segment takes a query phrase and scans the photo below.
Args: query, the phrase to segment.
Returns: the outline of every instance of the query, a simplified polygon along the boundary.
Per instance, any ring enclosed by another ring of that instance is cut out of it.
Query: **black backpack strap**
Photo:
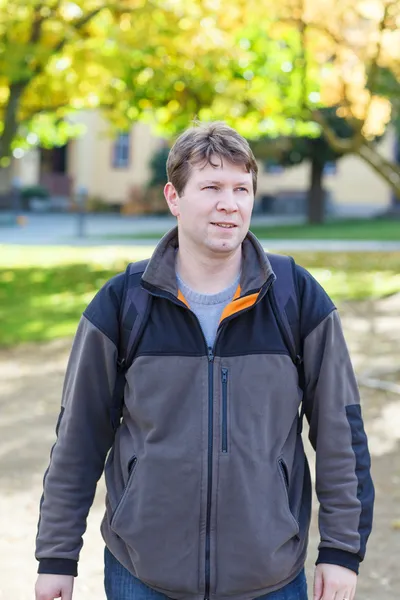
[[[300,312],[301,308],[297,282],[295,263],[294,259],[288,256],[271,254],[266,254],[276,275],[276,279],[269,289],[271,304],[274,315],[281,334],[293,362],[297,369],[299,386],[304,393],[305,385],[305,381],[303,359],[303,351],[300,327]],[[299,433],[301,432],[304,413],[304,401],[302,403],[299,419]]]
[[[112,405],[113,408],[111,417],[114,431],[118,428],[122,416],[125,382],[125,375],[133,361],[134,355],[150,313],[152,296],[145,290],[141,287],[141,279],[148,262],[147,260],[129,264],[126,270],[125,275],[120,311],[119,322],[119,342],[117,364],[117,375],[114,389]]]

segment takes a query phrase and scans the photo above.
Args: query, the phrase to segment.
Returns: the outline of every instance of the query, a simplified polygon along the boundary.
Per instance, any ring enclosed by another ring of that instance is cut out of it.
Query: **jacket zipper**
[[[227,435],[227,395],[228,373],[228,368],[221,368],[222,390],[222,452],[226,454],[228,450]]]
[[[213,446],[213,372],[214,358],[213,349],[209,347],[208,350],[208,408],[209,412],[208,429],[208,466],[207,489],[206,529],[205,552],[205,595],[204,600],[209,600],[210,592],[210,535],[211,513],[212,489],[212,468]]]
[[[209,414],[208,419],[208,445],[207,468],[207,494],[206,517],[205,559],[205,589],[204,600],[209,600],[210,594],[210,558],[211,542],[210,538],[211,518],[212,484],[213,484],[212,471],[213,445],[213,385],[214,379],[213,375],[214,359],[214,349],[209,347],[208,346],[198,318],[187,306],[170,293],[156,291],[153,286],[143,286],[154,295],[163,298],[169,299],[175,304],[183,307],[190,312],[194,320],[199,328],[204,341],[207,352],[208,360],[208,410]],[[220,330],[219,326],[214,344],[214,348],[218,337]]]

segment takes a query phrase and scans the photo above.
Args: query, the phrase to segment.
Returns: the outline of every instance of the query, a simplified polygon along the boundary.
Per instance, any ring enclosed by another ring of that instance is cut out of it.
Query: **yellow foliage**
[[[0,123],[16,82],[25,82],[16,104],[16,125],[25,125],[38,113],[54,114],[58,120],[72,110],[102,107],[112,124],[128,126],[130,120],[140,118],[151,119],[150,110],[167,133],[175,133],[197,115],[227,119],[244,133],[253,136],[268,129],[268,124],[273,122],[279,135],[282,122],[288,128],[287,114],[292,111],[294,119],[305,120],[300,112],[302,101],[317,106],[340,105],[338,114],[364,121],[363,134],[367,137],[382,133],[390,115],[390,102],[367,90],[367,84],[375,65],[389,68],[400,76],[400,3],[396,0],[270,0],[130,0],[78,0],[72,2],[0,0]],[[281,75],[293,72],[291,87],[286,87],[284,97],[279,83]]]

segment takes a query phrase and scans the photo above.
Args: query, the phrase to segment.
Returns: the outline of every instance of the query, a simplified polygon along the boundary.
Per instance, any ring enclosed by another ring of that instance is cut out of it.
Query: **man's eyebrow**
[[[224,185],[225,182],[223,182],[219,180],[204,180],[199,182],[200,185],[210,184],[219,185]],[[236,188],[236,186],[249,186],[250,184],[250,182],[246,181],[241,181],[234,184]]]

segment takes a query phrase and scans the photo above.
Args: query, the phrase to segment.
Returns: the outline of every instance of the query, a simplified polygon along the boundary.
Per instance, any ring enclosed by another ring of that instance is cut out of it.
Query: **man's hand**
[[[324,564],[320,563],[315,569],[314,588],[314,593],[313,600],[354,600],[357,581],[357,577],[356,573],[344,567],[338,565]]]
[[[67,575],[39,574],[35,588],[35,600],[53,600],[60,597],[63,600],[72,600],[72,596],[74,581],[74,577]]]

